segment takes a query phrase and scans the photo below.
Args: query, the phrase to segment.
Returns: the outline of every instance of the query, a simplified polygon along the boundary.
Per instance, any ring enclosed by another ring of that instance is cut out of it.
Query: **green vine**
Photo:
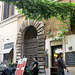
[[[29,18],[29,19],[33,19],[37,21],[42,21],[42,17],[43,18],[47,21],[49,21],[47,20],[53,17],[54,17],[58,18],[56,19],[59,20],[64,23],[63,24],[63,25],[59,26],[61,29],[62,26],[64,27],[60,30],[63,32],[58,35],[60,36],[66,32],[68,27],[71,25],[69,24],[74,25],[75,25],[75,3],[69,3],[71,2],[66,3],[54,2],[52,2],[48,0],[0,0],[1,1],[3,1],[10,4],[11,3],[16,6],[17,6],[18,10],[20,11],[18,12],[24,15],[26,20]],[[67,24],[68,24],[68,26],[64,26]]]

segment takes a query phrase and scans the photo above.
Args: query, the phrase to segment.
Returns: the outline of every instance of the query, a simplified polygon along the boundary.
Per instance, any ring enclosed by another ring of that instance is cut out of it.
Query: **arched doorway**
[[[46,39],[45,30],[45,24],[44,26],[43,22],[37,22],[33,20],[24,20],[22,24],[20,26],[17,36],[17,40],[16,45],[17,49],[16,54],[16,59],[19,60],[19,59],[25,57],[23,56],[28,57],[28,60],[30,62],[27,62],[27,66],[28,65],[32,62],[32,58],[35,56],[37,56],[38,57],[39,67],[40,65],[39,70],[40,75],[44,75],[43,74],[45,75],[45,57],[44,53],[45,49],[45,37]],[[25,49],[27,46],[26,47],[27,43],[25,42],[29,42],[28,48],[31,48],[32,48],[31,45],[32,47],[32,44],[29,43],[32,43],[28,41],[32,41],[33,43],[33,48],[31,51],[32,51],[32,50],[36,52],[32,52],[33,54],[32,56],[31,52],[29,57],[29,55],[27,56],[26,52],[24,51],[28,51],[29,53],[29,49]],[[33,36],[34,33],[35,36]],[[36,39],[35,41],[33,40]],[[38,54],[35,54],[36,53]]]
[[[37,57],[37,45],[38,47],[37,42],[37,32],[34,26],[31,26],[27,27],[27,28],[24,34],[24,41],[23,54],[23,58],[24,56],[28,58],[27,65],[28,67],[33,61],[33,57]]]

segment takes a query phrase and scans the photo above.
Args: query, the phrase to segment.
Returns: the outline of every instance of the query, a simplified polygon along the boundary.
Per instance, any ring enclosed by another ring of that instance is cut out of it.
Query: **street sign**
[[[18,63],[18,64],[15,75],[23,75],[26,64],[27,60],[27,58],[22,58],[24,59],[20,59]]]

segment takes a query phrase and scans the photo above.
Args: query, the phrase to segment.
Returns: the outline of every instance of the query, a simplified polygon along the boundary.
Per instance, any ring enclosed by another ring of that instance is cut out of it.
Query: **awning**
[[[58,54],[63,52],[63,50],[62,49],[59,49],[55,50],[55,54],[56,52]]]
[[[13,49],[11,48],[7,49],[4,49],[1,54],[5,54],[10,53],[10,51]]]

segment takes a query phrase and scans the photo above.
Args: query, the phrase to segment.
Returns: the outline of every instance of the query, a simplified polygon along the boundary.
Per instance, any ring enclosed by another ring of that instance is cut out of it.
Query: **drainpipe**
[[[66,41],[65,43],[66,39],[65,41],[66,37],[64,34],[62,40],[63,46],[63,56],[64,60],[65,58],[66,47],[66,43],[65,45]]]

